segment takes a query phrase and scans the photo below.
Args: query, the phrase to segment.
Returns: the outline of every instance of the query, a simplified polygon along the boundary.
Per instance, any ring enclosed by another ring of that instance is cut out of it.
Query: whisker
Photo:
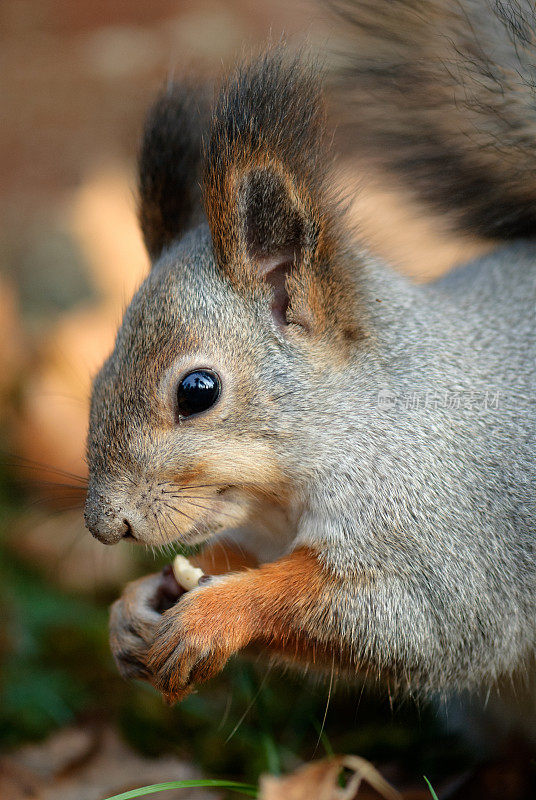
[[[71,478],[87,485],[87,477],[82,476],[50,465],[21,456],[10,454],[6,454],[6,459],[5,464],[9,466],[14,466],[19,468],[34,469],[43,469],[49,472]]]
[[[178,513],[186,514],[178,507],[166,502],[162,504],[170,509]],[[207,511],[211,511],[212,509],[208,507],[200,505],[195,506],[197,507]],[[187,505],[196,505],[191,503],[187,503]],[[196,520],[190,517],[188,517],[194,521],[195,522]]]
[[[172,542],[170,541],[166,546],[167,553],[171,561],[175,558],[176,554],[176,550],[175,550]]]
[[[169,540],[168,542],[167,534],[164,534],[166,538],[165,539],[161,546],[161,552],[164,557],[169,558],[169,554],[170,548],[171,546]]]
[[[163,541],[161,545],[161,551],[164,556],[171,558],[175,557],[175,552],[173,548],[172,540],[167,531],[162,529],[158,520],[157,521],[158,527]],[[170,522],[173,526],[177,532],[177,535],[180,536],[180,532],[172,519],[166,514],[164,515],[164,519]]]
[[[215,510],[209,506],[193,502],[190,498],[185,497],[180,499],[182,499],[187,500],[186,504],[189,505],[208,511]]]
[[[162,527],[159,519],[156,513],[153,511],[161,539],[163,540],[161,546],[163,554],[166,554],[165,547],[170,545],[170,541],[166,531],[164,531]]]
[[[64,501],[73,501],[73,495],[64,495],[62,496],[57,496],[52,498],[46,497],[40,497],[26,503],[24,504],[28,507],[32,507],[38,505],[47,504],[54,505],[54,503]],[[84,504],[81,500],[80,502],[73,506],[70,507],[74,508],[82,508]]]
[[[85,539],[84,531],[76,531],[70,538],[70,540],[67,545],[57,556],[54,563],[50,568],[50,574],[52,575],[57,574],[60,569],[61,564],[71,555],[73,550],[80,544],[83,538]]]
[[[173,494],[169,493],[165,493],[167,499],[197,499],[195,500],[204,499],[209,499],[211,498],[206,498],[202,496],[194,495]],[[157,498],[159,497],[157,494]]]
[[[168,499],[172,499],[185,500],[189,501],[187,504],[209,511],[215,510],[214,508],[204,505],[198,504],[191,501],[193,500],[212,499],[208,498],[199,497],[195,495],[192,496],[188,495],[168,495]],[[218,513],[231,519],[235,519],[234,515],[228,513],[224,511],[218,511]],[[218,502],[217,498],[214,502]]]
[[[195,503],[189,501],[185,504],[207,511],[211,511],[215,513],[219,516],[224,516],[222,517],[232,520],[236,520],[235,516],[227,512],[220,510],[215,509],[204,505]]]
[[[52,481],[32,480],[31,484],[33,488],[34,487],[51,487],[69,489],[79,492],[85,491],[86,487],[82,485],[65,483]]]
[[[182,535],[176,523],[169,512],[163,512],[165,513],[165,517],[171,524],[176,531],[178,536],[182,536]]]
[[[332,665],[327,699],[322,722],[319,732],[318,737],[313,754],[313,758],[314,758],[322,738],[324,731],[332,693],[333,684],[334,676],[335,654],[333,652],[332,657]]]
[[[164,505],[172,509],[178,513],[184,516],[188,519],[193,522],[197,521],[180,509],[174,507],[169,504],[164,502],[163,505]]]
[[[226,549],[221,542],[216,541],[216,544],[223,554],[225,559],[227,568],[227,572],[231,571],[228,553]]]
[[[158,545],[161,556],[169,557],[170,547],[171,549],[171,543],[166,529],[161,524],[161,522],[156,513],[153,511],[159,532],[162,540]],[[164,521],[166,518],[164,516]]]
[[[247,715],[256,702],[261,693],[270,674],[271,670],[272,669],[268,669],[265,673],[261,682],[255,694],[250,701],[242,715],[226,739],[224,744],[227,744],[237,731],[245,719]]]
[[[169,482],[168,485],[176,486],[176,490],[181,492],[192,489],[209,488],[217,488],[221,487],[221,483],[217,483],[197,485],[193,485],[181,486],[175,483]],[[164,490],[162,493],[167,494]]]
[[[156,523],[158,531],[161,537],[163,538],[163,536],[159,520],[157,515],[155,511],[153,510],[152,509],[152,513]]]
[[[164,511],[163,515],[165,520],[171,524],[171,525],[175,530],[178,536],[180,533],[178,526],[171,515],[168,511]]]
[[[226,540],[229,542],[233,549],[238,549],[241,554],[247,562],[251,560],[252,554],[246,551],[243,546],[239,541],[235,541],[231,539],[232,540]],[[221,547],[222,545],[221,539],[219,543]],[[224,540],[225,542],[225,537]]]
[[[219,733],[223,729],[226,724],[229,717],[233,699],[233,694],[230,690],[227,695],[226,705],[219,724],[217,730]]]
[[[62,514],[73,511],[77,511],[81,512],[83,507],[80,503],[75,505],[71,505],[54,508],[52,507],[46,508],[46,512],[44,509],[39,509],[40,513],[46,514],[46,518],[56,517]]]

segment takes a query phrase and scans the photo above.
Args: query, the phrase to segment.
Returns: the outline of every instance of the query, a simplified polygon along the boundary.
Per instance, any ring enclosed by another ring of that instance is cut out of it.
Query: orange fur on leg
[[[194,684],[206,680],[222,669],[230,655],[250,644],[260,645],[296,660],[331,662],[334,656],[349,662],[350,655],[341,653],[340,638],[333,629],[332,641],[329,636],[330,624],[326,610],[336,586],[336,578],[324,572],[312,550],[302,548],[275,562],[235,574],[185,595],[175,606],[165,613],[151,649],[148,662],[154,685],[171,701],[180,699],[189,692]],[[322,631],[322,641],[316,637],[315,631]]]

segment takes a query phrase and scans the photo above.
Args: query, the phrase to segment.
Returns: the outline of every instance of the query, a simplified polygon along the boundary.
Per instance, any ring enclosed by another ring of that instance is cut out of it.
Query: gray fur
[[[372,346],[360,350],[346,386],[340,378],[330,387],[329,426],[318,420],[307,429],[321,438],[308,452],[322,452],[322,463],[310,463],[315,487],[300,522],[298,540],[316,544],[327,564],[342,575],[370,575],[370,582],[349,592],[334,611],[342,632],[369,663],[393,669],[404,683],[435,688],[490,685],[499,676],[523,665],[535,649],[536,567],[534,558],[536,519],[536,337],[534,319],[536,304],[536,246],[520,242],[459,270],[431,287],[416,287],[376,265],[369,266],[365,280],[373,331]],[[498,398],[498,407],[481,411],[462,408],[474,392],[479,401]],[[380,409],[377,404],[378,388],[388,388],[397,399],[394,408]],[[429,397],[429,408],[406,410],[405,402]],[[461,409],[444,408],[443,393],[461,400]]]
[[[536,516],[535,432],[536,428],[536,245],[519,242],[464,268],[432,286],[415,286],[371,259],[356,281],[367,306],[370,335],[358,346],[350,366],[342,371],[326,362],[321,375],[311,369],[300,342],[285,340],[261,304],[249,304],[233,292],[215,268],[206,229],[199,229],[167,254],[136,295],[119,334],[115,351],[95,385],[89,451],[93,486],[107,478],[106,493],[134,497],[125,475],[138,484],[180,469],[214,446],[218,430],[172,427],[164,436],[156,431],[154,402],[162,376],[182,349],[190,325],[203,332],[202,352],[233,373],[233,363],[247,364],[253,392],[225,418],[225,435],[247,441],[267,437],[273,457],[293,488],[295,521],[271,554],[272,559],[300,542],[314,546],[328,568],[346,577],[347,594],[329,599],[333,622],[373,668],[387,668],[399,682],[426,688],[482,685],[518,667],[535,649],[536,572],[533,547]],[[499,407],[481,411],[462,408],[472,392],[493,402],[497,391]],[[431,397],[438,394],[437,408],[405,409],[406,399]],[[378,407],[378,393],[388,388],[397,399],[394,409]],[[461,409],[444,408],[441,399],[444,391],[461,398]],[[263,548],[260,538],[240,538],[249,549]],[[274,405],[267,398],[292,389]],[[118,463],[116,442],[123,442]],[[159,368],[147,371],[147,360]],[[195,257],[195,272],[187,267]]]
[[[321,635],[345,642],[358,663],[404,688],[425,690],[488,686],[524,669],[536,652],[536,569],[534,548],[536,521],[536,244],[518,240],[430,286],[415,286],[359,249],[348,253],[343,242],[324,244],[313,270],[294,252],[293,273],[285,286],[291,302],[310,303],[310,317],[329,317],[329,324],[303,326],[291,315],[279,322],[273,317],[271,288],[259,275],[253,254],[237,256],[234,233],[214,248],[216,226],[227,223],[225,208],[232,208],[232,192],[221,208],[217,180],[211,183],[212,229],[203,222],[178,242],[168,243],[128,308],[113,351],[94,383],[88,441],[90,481],[86,511],[87,526],[102,542],[115,543],[123,536],[127,519],[135,537],[144,543],[199,542],[217,535],[231,539],[264,560],[272,560],[304,543],[314,549],[327,572],[341,577],[314,616]],[[214,408],[196,418],[178,421],[173,404],[177,382],[185,371],[197,367],[211,368],[221,375],[224,390]],[[299,188],[308,204],[310,188],[292,170],[291,158],[281,162],[289,173],[281,185]],[[246,110],[273,103],[277,88],[266,81]],[[188,503],[186,488],[195,486],[196,469],[203,475],[196,506]],[[328,212],[315,210],[319,231],[333,230]]]

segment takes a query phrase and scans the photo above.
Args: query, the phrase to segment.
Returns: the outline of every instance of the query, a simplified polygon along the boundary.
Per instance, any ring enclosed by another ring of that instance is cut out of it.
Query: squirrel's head
[[[361,332],[357,324],[355,288],[345,267],[345,248],[338,215],[326,189],[322,100],[314,70],[276,51],[238,73],[224,86],[205,127],[193,96],[174,86],[158,100],[148,119],[140,160],[141,224],[154,267],[127,310],[113,352],[94,381],[88,441],[90,480],[85,518],[90,531],[103,542],[114,543],[127,536],[151,545],[177,540],[190,545],[221,529],[239,524],[255,502],[263,497],[284,504],[299,492],[299,482],[312,458],[307,451],[308,431],[323,403],[323,388],[334,384]]]

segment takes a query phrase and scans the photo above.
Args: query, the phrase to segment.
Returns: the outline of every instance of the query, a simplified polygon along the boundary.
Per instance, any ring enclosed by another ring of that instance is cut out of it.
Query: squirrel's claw
[[[147,658],[148,669],[151,674],[151,682],[163,695],[167,703],[171,705],[183,699],[192,692],[195,684],[204,682],[222,670],[232,651],[224,642],[224,631],[215,631],[209,620],[203,614],[203,607],[200,601],[202,594],[196,592],[183,598],[178,604],[163,615]]]

